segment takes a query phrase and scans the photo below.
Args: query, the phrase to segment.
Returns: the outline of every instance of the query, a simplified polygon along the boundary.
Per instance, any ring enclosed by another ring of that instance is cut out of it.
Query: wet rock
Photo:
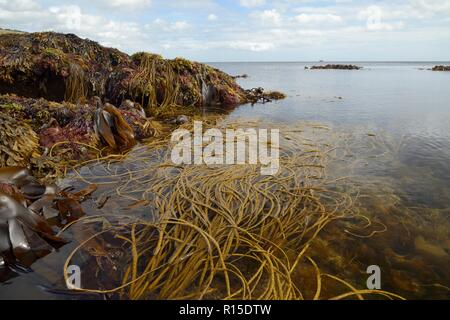
[[[274,91],[270,91],[266,92],[263,88],[259,87],[260,88],[254,88],[246,91],[248,99],[252,104],[259,103],[263,103],[271,102],[274,100],[280,100],[286,98],[286,95],[280,92]]]

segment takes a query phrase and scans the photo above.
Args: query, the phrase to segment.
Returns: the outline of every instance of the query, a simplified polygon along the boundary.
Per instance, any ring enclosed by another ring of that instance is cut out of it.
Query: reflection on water
[[[364,288],[367,277],[366,270],[369,265],[379,265],[382,272],[382,289],[397,293],[407,298],[450,298],[450,274],[450,128],[450,93],[447,89],[450,73],[437,73],[418,69],[432,65],[424,63],[394,64],[366,64],[364,71],[305,71],[303,63],[213,64],[231,74],[249,74],[250,78],[238,80],[245,87],[261,86],[286,92],[289,96],[286,100],[264,105],[242,106],[231,112],[227,119],[243,121],[258,118],[283,126],[300,121],[312,121],[329,125],[332,129],[336,149],[340,160],[332,163],[328,171],[335,177],[346,177],[354,188],[354,207],[358,214],[347,219],[331,223],[314,243],[310,254],[321,268],[321,272],[337,276],[358,288]],[[163,153],[139,145],[133,153],[141,162],[133,161],[133,156],[107,166],[94,164],[82,167],[75,176],[61,183],[78,183],[79,188],[83,187],[85,178],[101,184],[93,199],[82,204],[90,215],[110,213],[121,215],[130,215],[151,221],[158,210],[150,197],[142,196],[146,188],[145,181],[131,183],[127,176],[131,172],[162,161]],[[65,258],[75,245],[73,243],[35,263],[32,273],[11,279],[0,287],[0,298],[24,297],[29,298],[67,299],[72,297],[49,292],[42,288],[61,287],[61,272]],[[305,280],[314,277],[314,273],[306,267],[297,272],[298,280],[313,293],[315,288]],[[111,173],[123,179],[110,183]]]

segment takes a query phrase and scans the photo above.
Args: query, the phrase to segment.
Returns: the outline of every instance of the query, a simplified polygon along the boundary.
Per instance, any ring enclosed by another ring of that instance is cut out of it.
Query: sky
[[[303,0],[154,0],[0,0],[0,27],[31,32],[48,31],[74,33],[83,38],[88,38],[110,47],[114,47],[131,54],[142,50],[161,54],[167,58],[182,57],[204,62],[235,61],[444,61],[450,60],[450,0]]]

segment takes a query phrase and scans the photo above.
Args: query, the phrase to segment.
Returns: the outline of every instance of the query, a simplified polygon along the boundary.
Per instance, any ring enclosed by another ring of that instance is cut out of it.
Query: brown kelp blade
[[[114,127],[119,137],[115,140],[120,140],[119,147],[123,149],[128,149],[134,146],[136,143],[134,131],[128,123],[124,119],[122,115],[118,109],[109,103],[105,103],[104,110],[108,112],[112,117],[114,121]]]
[[[23,167],[3,167],[5,168],[0,168],[0,182],[1,182],[14,185],[20,187],[24,182],[35,179],[30,175],[30,174],[28,169]]]
[[[59,211],[61,216],[71,222],[71,221],[75,221],[79,219],[84,216],[85,216],[85,213],[81,206],[79,202],[74,199],[69,198],[65,198],[65,199],[58,200],[57,205]]]
[[[74,197],[80,201],[84,201],[84,199],[88,197],[98,189],[98,186],[95,184],[89,184],[88,186],[81,190],[73,194],[73,198]]]
[[[19,257],[23,254],[29,252],[31,249],[30,245],[26,237],[23,229],[21,225],[14,219],[8,220],[9,234],[12,249],[14,254],[14,256]]]
[[[45,186],[38,183],[28,183],[21,187],[21,191],[27,199],[34,200],[38,199],[44,195],[46,191],[46,187]]]
[[[110,122],[109,119],[110,115],[106,112],[100,109],[98,109],[95,115],[96,130],[99,137],[99,138],[103,138],[105,141],[111,148],[116,149],[117,147],[109,122]]]
[[[3,253],[9,250],[10,248],[9,236],[9,232],[8,225],[6,221],[0,221],[0,253]]]
[[[7,220],[16,219],[23,224],[29,228],[37,232],[43,237],[50,240],[58,242],[64,242],[66,241],[58,237],[55,237],[52,229],[48,223],[41,217],[32,211],[26,208],[16,200],[9,196],[4,194],[0,194],[0,219]]]

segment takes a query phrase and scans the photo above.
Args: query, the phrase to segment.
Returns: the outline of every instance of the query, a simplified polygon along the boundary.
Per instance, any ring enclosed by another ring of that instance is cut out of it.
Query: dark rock
[[[315,66],[311,66],[310,69],[313,70],[322,70],[326,69],[339,70],[359,70],[363,68],[355,65],[336,64],[326,64],[328,65]]]
[[[441,66],[436,66],[432,68],[432,71],[450,71],[450,66],[446,66],[440,65]]]

